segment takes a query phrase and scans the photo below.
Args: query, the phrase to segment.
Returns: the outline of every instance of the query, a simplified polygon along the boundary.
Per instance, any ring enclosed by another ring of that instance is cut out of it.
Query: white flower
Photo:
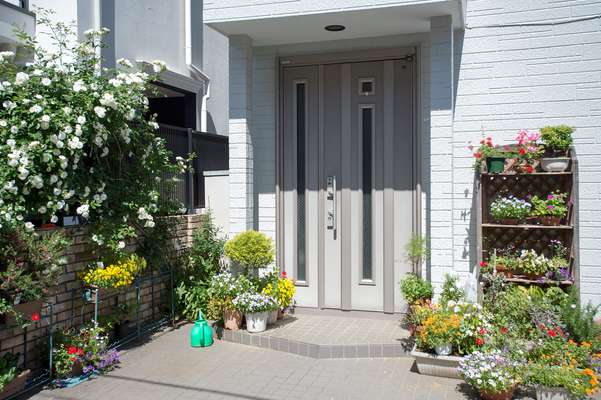
[[[10,129],[11,133],[14,134],[18,133],[18,128],[16,126],[12,126]]]
[[[9,100],[7,100],[3,102],[3,107],[9,110],[11,110],[15,108],[17,106],[16,103],[13,102]]]
[[[80,206],[76,209],[77,214],[82,216],[82,217],[87,219],[89,216],[89,205],[85,204]]]
[[[38,175],[34,175],[30,180],[31,184],[37,189],[41,189],[43,186],[43,180],[42,176]]]
[[[121,249],[125,248],[125,242],[123,241],[119,241],[117,245],[117,248]]]
[[[153,60],[152,62],[152,66],[153,70],[155,73],[159,73],[165,70],[166,68],[166,63],[160,60]]]
[[[123,82],[119,79],[113,78],[109,80],[109,84],[117,88],[121,86]]]
[[[72,109],[69,107],[65,107],[64,106],[63,111],[66,115],[69,115],[71,113]]]
[[[42,85],[46,86],[50,86],[52,82],[50,78],[44,77],[41,81]]]
[[[104,118],[106,114],[106,109],[103,107],[99,106],[95,106],[94,109],[94,111],[99,118]]]
[[[46,115],[43,115],[40,119],[40,127],[45,130],[46,129],[48,129],[50,120],[50,116]]]
[[[25,229],[30,232],[34,230],[34,224],[30,222],[26,222],[25,225]]]
[[[61,194],[61,190],[59,188],[55,188],[53,189],[53,193],[55,196],[59,196]]]
[[[100,100],[100,103],[104,106],[105,106],[109,107],[113,109],[117,109],[118,105],[112,93],[104,93]]]
[[[117,60],[117,62],[118,64],[132,69],[133,65],[129,60],[124,58],[121,58]]]
[[[7,145],[12,148],[14,148],[16,144],[15,140],[13,139],[9,139],[6,141],[6,145]]]
[[[144,225],[145,227],[152,228],[155,226],[155,222],[153,221],[146,221],[146,223]]]
[[[0,53],[0,62],[1,62],[5,60],[12,59],[15,55],[15,53],[11,51],[3,51],[1,52]]]
[[[134,119],[136,114],[134,109],[130,109],[126,112],[125,117],[126,119],[130,121]]]
[[[6,127],[8,125],[6,121],[4,120],[0,120],[0,127]]]
[[[102,152],[100,156],[101,157],[106,157],[108,155],[109,151],[108,147],[104,147]]]
[[[81,125],[85,124],[86,120],[85,116],[78,116],[77,119],[77,123]]]
[[[56,223],[58,221],[58,217],[55,215],[53,215],[50,220],[51,223]]]
[[[94,139],[94,143],[99,147],[101,147],[103,144],[104,143],[102,137],[100,135],[96,135]]]
[[[47,208],[44,206],[40,206],[38,209],[38,213],[43,214],[45,214],[47,212]]]
[[[29,79],[29,75],[26,73],[22,72],[18,72],[16,75],[15,80],[15,84],[17,85],[21,85],[28,81]]]
[[[68,145],[71,149],[75,150],[76,149],[82,149],[83,147],[83,142],[80,141],[79,137],[75,136],[68,140]]]
[[[149,123],[149,124],[152,128],[156,130],[157,129],[159,129],[159,127],[158,123],[154,122],[156,121],[152,121],[150,122]]]
[[[85,91],[86,89],[86,87],[83,81],[84,80],[77,80],[73,85],[73,90],[76,92]]]

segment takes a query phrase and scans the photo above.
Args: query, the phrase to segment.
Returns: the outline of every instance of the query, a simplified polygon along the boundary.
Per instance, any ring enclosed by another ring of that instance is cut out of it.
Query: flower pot
[[[462,359],[462,357],[456,356],[439,356],[429,353],[418,351],[415,346],[410,355],[415,359],[417,369],[420,374],[434,376],[458,379],[461,379],[458,370],[459,363]]]
[[[542,216],[538,218],[540,219],[539,220],[542,225],[549,226],[559,226],[561,223],[562,217],[554,216]]]
[[[279,320],[283,319],[285,315],[285,313],[283,309],[278,309],[277,318]]]
[[[443,345],[437,346],[435,347],[435,351],[437,355],[443,356],[447,356],[451,354],[452,352],[452,344],[448,344],[448,343]]]
[[[507,160],[503,157],[488,157],[487,159],[486,157],[486,162],[487,172],[490,173],[503,173],[505,169],[505,160]]]
[[[277,318],[278,312],[277,310],[272,310],[271,312],[270,310],[268,317],[268,322],[267,320],[268,325],[271,325],[277,322]]]
[[[265,311],[266,312],[248,313],[245,314],[247,331],[250,333],[256,333],[265,331],[267,326],[267,321],[269,316],[269,312]]]
[[[225,329],[232,330],[238,330],[242,323],[243,314],[240,311],[228,309],[225,309],[223,315],[224,325]]]
[[[0,393],[0,400],[7,399],[24,390],[31,370],[26,370],[22,372],[10,382],[6,384]]]
[[[500,224],[507,225],[518,225],[519,221],[518,219],[514,218],[506,218],[496,221]]]
[[[487,400],[511,400],[513,396],[515,390],[515,386],[507,391],[498,393],[483,391],[483,390],[479,392],[482,399]]]
[[[495,266],[495,268],[498,274],[499,273],[504,275],[507,277],[513,277],[513,271],[508,268],[503,264],[499,264]]]
[[[555,158],[541,158],[541,167],[544,171],[549,172],[562,172],[566,171],[569,165],[570,158],[566,157],[559,157]]]
[[[20,303],[13,306],[13,310],[17,313],[22,315],[27,321],[31,321],[31,316],[35,313],[40,313],[42,308],[43,302],[42,300],[35,300],[28,302],[24,303]],[[6,325],[16,325],[17,323],[15,316],[10,312],[6,317]]]
[[[555,387],[549,387],[538,385],[535,387],[536,393],[536,400],[570,400],[573,398],[570,394],[565,388]]]

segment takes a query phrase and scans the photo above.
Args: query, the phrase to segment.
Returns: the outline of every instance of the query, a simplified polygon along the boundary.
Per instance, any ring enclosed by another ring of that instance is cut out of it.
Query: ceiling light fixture
[[[337,32],[342,31],[346,29],[346,27],[342,25],[332,24],[334,25],[328,25],[323,28],[326,30],[332,32]]]

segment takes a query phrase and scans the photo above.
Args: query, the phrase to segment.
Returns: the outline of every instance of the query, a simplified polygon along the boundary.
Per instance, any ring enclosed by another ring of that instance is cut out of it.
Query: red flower
[[[501,327],[500,329],[500,333],[503,334],[509,333],[507,332],[509,331],[507,327]]]
[[[37,312],[33,312],[31,316],[31,320],[35,322],[35,321],[39,321],[40,319],[40,314]]]
[[[533,166],[529,165],[526,165],[526,172],[529,173],[533,173],[534,171],[534,170]]]
[[[73,354],[77,354],[78,350],[75,346],[69,346],[67,350],[67,353],[71,355]]]
[[[282,271],[281,273],[281,277],[285,279],[287,276],[287,275],[286,271]]]
[[[482,156],[483,155],[479,152],[478,152],[474,154],[474,157],[478,159],[480,159]]]
[[[557,333],[555,330],[551,329],[550,328],[547,332],[548,335],[552,337],[554,337],[558,334]]]
[[[489,264],[485,261],[481,261],[483,262],[480,262],[480,267],[487,267],[488,265]]]
[[[526,149],[522,148],[519,149],[519,154],[521,155],[525,155],[526,153]]]
[[[486,329],[482,328],[480,328],[479,332],[481,335],[485,335],[487,333]]]
[[[481,346],[484,344],[484,340],[481,338],[476,338],[476,342],[475,340],[476,345]]]

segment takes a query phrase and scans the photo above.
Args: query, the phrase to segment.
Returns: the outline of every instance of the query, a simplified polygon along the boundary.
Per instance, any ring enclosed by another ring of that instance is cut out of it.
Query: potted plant
[[[506,197],[497,197],[490,205],[490,214],[493,220],[499,223],[511,225],[515,225],[524,220],[526,216],[530,214],[532,205],[528,202],[510,195]]]
[[[244,276],[235,277],[231,273],[226,271],[216,275],[211,279],[207,293],[210,298],[219,308],[220,315],[223,319],[225,329],[231,330],[235,330],[239,329],[242,323],[243,315],[241,311],[237,309],[233,303],[233,299],[240,294],[252,290],[252,283]]]
[[[271,297],[259,293],[245,292],[236,297],[233,301],[234,306],[245,314],[246,323],[248,332],[253,333],[262,332],[266,330],[269,312],[277,308],[277,302]]]
[[[410,305],[420,302],[431,300],[433,295],[433,288],[430,282],[413,273],[409,273],[400,282],[400,287],[401,293],[406,302]]]
[[[428,244],[428,240],[424,237],[420,236],[413,236],[406,246],[407,260],[413,264],[414,272],[418,271],[419,266],[425,261],[429,259],[431,252]]]
[[[22,391],[25,387],[30,370],[26,370],[22,371],[18,366],[19,354],[5,353],[0,358],[0,399],[7,399]]]
[[[590,398],[598,389],[598,380],[595,372],[591,368],[580,369],[569,366],[548,365],[542,362],[529,364],[526,373],[526,382],[535,387],[537,400],[568,400]]]
[[[562,219],[568,214],[568,207],[566,203],[567,193],[551,193],[546,196],[546,198],[541,198],[535,195],[530,199],[533,207],[533,215],[536,216],[543,225],[552,226],[560,226]]]
[[[530,132],[526,130],[520,130],[516,138],[517,146],[515,146],[517,151],[516,158],[517,162],[514,166],[514,169],[521,173],[532,173],[536,171],[536,166],[541,155],[540,145],[537,142],[540,137],[540,132]]]
[[[453,345],[459,332],[461,321],[459,316],[443,309],[434,313],[424,321],[416,338],[416,343],[419,349],[429,351],[433,351],[438,355],[443,356],[447,356],[451,354],[453,350]]]
[[[87,270],[81,275],[86,287],[94,289],[95,292],[97,288],[108,289],[117,289],[129,286],[133,284],[136,277],[147,267],[147,263],[145,259],[135,254],[131,254],[130,256],[120,259],[105,266],[103,262],[98,262],[89,266]]]
[[[519,376],[520,365],[506,357],[500,350],[493,350],[490,352],[475,352],[464,357],[461,361],[458,369],[460,374],[467,383],[478,391],[483,399],[488,400],[510,400],[517,386],[520,381]]]
[[[511,266],[514,268],[514,273],[518,275],[522,275],[529,279],[538,279],[545,275],[549,271],[553,269],[550,259],[543,254],[538,254],[534,249],[522,249],[519,253],[515,260],[515,264]]]
[[[264,268],[273,263],[275,255],[275,252],[272,239],[263,233],[251,230],[240,233],[225,243],[225,255],[234,263],[243,267],[247,273],[253,277],[257,277],[257,269]]]
[[[498,145],[493,144],[492,138],[488,137],[481,140],[480,145],[473,154],[475,159],[474,168],[479,172],[482,168],[483,163],[485,163],[487,173],[503,173],[505,170],[505,162],[508,157],[508,153],[506,149],[502,148]],[[473,151],[475,147],[470,145],[469,148]]]
[[[285,272],[279,274],[276,268],[272,273],[268,275],[268,280],[261,291],[262,294],[272,297],[277,301],[278,306],[276,310],[270,312],[268,323],[273,324],[279,319],[283,317],[283,310],[287,309],[291,304],[296,290],[293,280],[288,278],[287,277]]]
[[[557,126],[547,126],[541,129],[541,137],[544,147],[544,156],[541,160],[541,167],[544,171],[551,172],[561,172],[566,171],[569,166],[570,159],[569,156],[569,150],[573,141],[572,134],[574,130],[573,128],[566,125],[559,125]]]

